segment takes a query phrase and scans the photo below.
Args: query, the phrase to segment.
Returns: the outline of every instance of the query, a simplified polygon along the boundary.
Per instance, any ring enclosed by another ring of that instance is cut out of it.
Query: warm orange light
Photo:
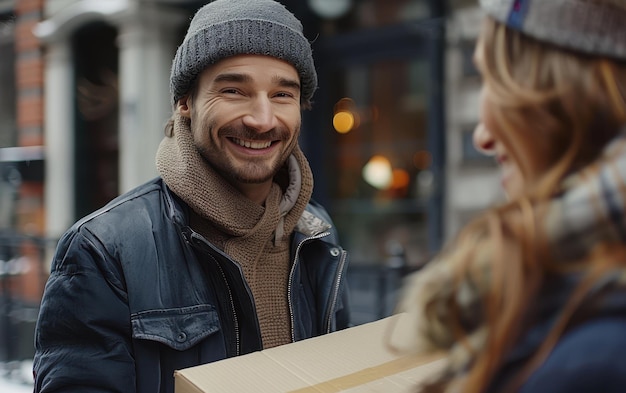
[[[402,189],[408,187],[410,181],[410,177],[407,171],[403,169],[394,169],[392,173],[392,188],[398,189]]]
[[[354,116],[351,112],[347,111],[338,111],[333,117],[333,125],[335,129],[338,133],[344,134],[349,132],[353,129],[355,122]]]

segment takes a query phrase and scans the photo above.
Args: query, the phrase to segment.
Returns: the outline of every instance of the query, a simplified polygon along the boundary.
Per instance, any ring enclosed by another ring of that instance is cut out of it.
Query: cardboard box
[[[366,392],[403,393],[414,392],[418,383],[443,367],[443,361],[438,354],[425,356],[409,355],[404,344],[411,339],[410,319],[404,314],[398,314],[387,318],[318,337],[204,365],[188,368],[175,372],[175,393],[186,393],[240,392],[303,393]]]

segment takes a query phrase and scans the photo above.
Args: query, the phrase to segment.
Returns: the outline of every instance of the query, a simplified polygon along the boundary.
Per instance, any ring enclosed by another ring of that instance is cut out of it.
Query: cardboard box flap
[[[390,345],[401,347],[398,339],[411,337],[402,330],[407,330],[408,320],[403,313],[385,319],[287,345],[182,370],[176,372],[176,393],[247,392],[329,393],[334,392],[413,392],[418,382],[441,368],[440,355],[422,356],[409,355],[402,350],[396,351]]]

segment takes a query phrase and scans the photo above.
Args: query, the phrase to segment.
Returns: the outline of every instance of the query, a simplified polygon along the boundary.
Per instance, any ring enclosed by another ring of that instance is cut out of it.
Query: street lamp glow
[[[384,190],[389,188],[391,186],[393,179],[393,174],[391,164],[387,158],[381,155],[374,155],[363,168],[362,175],[365,181],[372,186],[378,189]]]
[[[336,113],[333,117],[333,125],[335,129],[338,133],[344,134],[350,132],[353,128],[355,123],[355,119],[353,114],[348,111],[341,111]]]

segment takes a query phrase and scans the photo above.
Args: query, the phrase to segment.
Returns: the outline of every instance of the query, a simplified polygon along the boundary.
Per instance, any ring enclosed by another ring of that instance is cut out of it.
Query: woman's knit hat
[[[182,43],[178,48],[172,65],[170,79],[170,90],[174,104],[188,92],[196,78],[205,68],[224,58],[240,54],[254,54],[271,56],[288,62],[296,68],[300,76],[302,103],[309,103],[317,86],[317,77],[309,41],[304,37],[302,23],[281,4],[272,0],[216,0],[200,8],[192,19],[186,35]]]
[[[480,5],[486,13],[500,22],[506,24],[509,28],[519,31],[537,39],[580,52],[626,60],[626,0],[480,0]]]

